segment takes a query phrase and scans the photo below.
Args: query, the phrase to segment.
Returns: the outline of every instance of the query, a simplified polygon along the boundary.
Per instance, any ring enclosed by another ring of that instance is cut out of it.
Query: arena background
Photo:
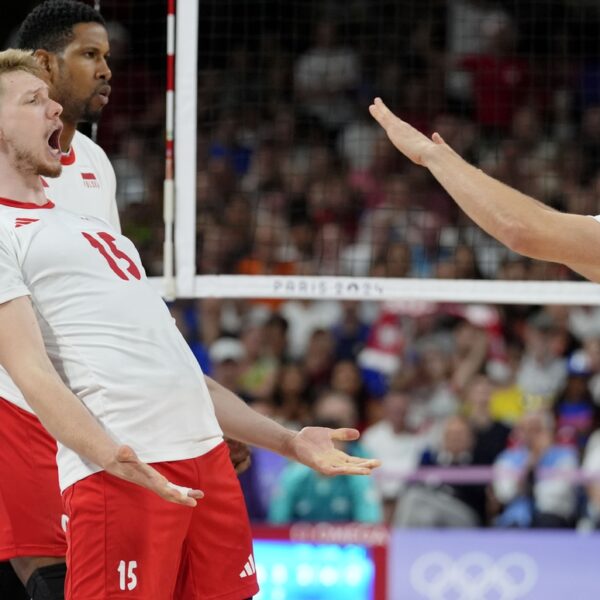
[[[595,597],[600,493],[593,476],[599,465],[600,314],[598,286],[582,284],[566,267],[528,260],[509,253],[470,223],[427,173],[399,156],[368,117],[367,106],[376,94],[426,134],[437,130],[462,155],[491,174],[558,209],[585,214],[600,214],[600,8],[595,1],[289,0],[199,0],[198,40],[185,40],[198,50],[196,157],[176,156],[175,167],[196,169],[194,190],[178,190],[177,207],[196,202],[192,257],[198,276],[243,275],[253,279],[200,280],[190,297],[171,302],[172,312],[203,368],[262,411],[294,427],[336,417],[367,431],[362,451],[382,456],[384,467],[372,486],[361,490],[304,479],[268,454],[255,452],[253,469],[242,479],[251,515],[257,524],[257,561],[265,598],[491,599]],[[163,182],[165,170],[166,1],[101,0],[100,7],[109,24],[113,50],[113,94],[96,133],[117,171],[122,228],[138,245],[149,276],[163,276]],[[545,443],[569,458],[565,464],[539,463],[511,496],[511,477],[495,468],[522,449]],[[448,515],[438,506],[423,529],[424,507],[409,511],[410,491],[425,501],[460,502],[474,510],[480,526],[467,531],[448,527]],[[21,19],[37,1],[3,7],[0,36],[7,47]],[[311,520],[349,521],[357,525],[302,525]],[[542,523],[531,518],[531,505],[552,517]],[[264,526],[281,520],[296,523],[279,531]],[[367,504],[374,509],[366,517],[356,506]],[[553,419],[527,420],[531,412]],[[324,416],[323,405],[338,410]]]

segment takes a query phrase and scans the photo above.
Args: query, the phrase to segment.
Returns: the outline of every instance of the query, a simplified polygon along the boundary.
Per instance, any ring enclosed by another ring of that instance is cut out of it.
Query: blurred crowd
[[[304,300],[243,302],[208,299],[175,302],[170,310],[205,372],[240,395],[257,410],[295,429],[310,425],[359,428],[361,440],[341,445],[354,454],[379,457],[384,465],[374,478],[325,478],[300,465],[292,465],[268,451],[253,451],[253,463],[241,479],[252,519],[280,524],[298,521],[354,521],[410,527],[577,527],[592,529],[600,525],[600,308],[554,306],[493,306]]]
[[[242,0],[204,1],[198,78],[197,265],[199,274],[337,275],[522,280],[576,280],[567,267],[533,261],[511,254],[471,224],[427,172],[402,159],[368,115],[368,104],[376,96],[425,133],[437,131],[458,153],[490,174],[556,208],[589,215],[600,214],[600,10],[595,2],[450,0],[358,0],[315,2],[263,0],[253,13]],[[310,424],[360,429],[361,440],[344,444],[349,452],[381,458],[384,466],[374,478],[325,478],[265,451],[253,450],[252,466],[241,478],[252,519],[274,523],[327,520],[393,524],[402,527],[600,527],[600,308],[541,306],[474,306],[426,303],[271,300],[177,300],[170,310],[204,370],[258,410],[296,429]],[[145,65],[131,53],[132,34],[122,23],[110,22],[114,93],[99,129],[99,142],[107,149],[117,173],[119,203],[124,232],[136,241],[149,275],[162,274],[162,210],[164,87],[154,65]]]
[[[554,36],[544,49],[525,45],[519,38],[519,15],[498,3],[456,1],[415,18],[388,55],[370,39],[354,38],[333,19],[315,20],[310,43],[294,54],[275,35],[233,48],[222,64],[199,70],[198,265],[202,273],[525,279],[570,279],[575,276],[564,267],[534,262],[510,254],[470,224],[425,171],[403,161],[367,116],[368,101],[377,94],[427,134],[437,130],[461,154],[493,175],[559,209],[588,214],[600,213],[600,60],[584,51],[576,53],[565,22],[546,23],[545,35]],[[600,431],[600,311],[586,308],[295,301],[256,300],[252,302],[203,300],[177,303],[171,308],[205,370],[263,412],[291,426],[358,427],[363,436],[346,449],[382,459],[384,466],[376,478],[324,478],[299,465],[288,465],[268,452],[254,451],[252,469],[241,478],[253,519],[275,523],[330,520],[386,523],[402,527],[596,527],[600,522]]]

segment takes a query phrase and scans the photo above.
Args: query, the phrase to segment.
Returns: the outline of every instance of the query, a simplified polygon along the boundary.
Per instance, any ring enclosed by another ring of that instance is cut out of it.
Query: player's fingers
[[[235,471],[238,475],[244,472],[250,467],[251,463],[251,456],[248,456],[242,461],[238,463],[234,466]]]
[[[385,127],[386,115],[390,112],[380,98],[376,98],[370,106],[369,110],[372,116],[377,120],[379,124]]]
[[[358,430],[351,428],[339,428],[331,431],[330,436],[332,440],[341,441],[352,441],[357,439],[361,436]]]
[[[325,471],[325,474],[334,476],[337,475],[367,475],[371,474],[371,469],[365,467],[353,465],[346,464],[344,465],[336,465],[328,467]]]
[[[435,143],[439,145],[441,145],[445,144],[445,142],[439,133],[435,132],[434,132],[432,136],[432,141]]]
[[[346,453],[345,457],[345,463],[351,465],[355,467],[364,467],[367,469],[375,469],[381,466],[381,461],[374,458],[362,458],[359,456],[351,456]]]
[[[204,495],[202,491],[182,486],[177,485],[167,481],[163,489],[163,497],[168,500],[175,503],[190,507],[195,507],[197,504],[197,500],[202,498]]]

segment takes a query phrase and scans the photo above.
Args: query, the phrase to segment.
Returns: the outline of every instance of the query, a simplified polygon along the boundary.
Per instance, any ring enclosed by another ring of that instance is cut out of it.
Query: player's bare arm
[[[436,132],[430,139],[392,113],[378,97],[369,108],[371,114],[383,128],[394,146],[413,162],[427,168],[471,219],[488,233],[517,253],[533,258],[566,264],[591,280],[600,282],[600,269],[597,265],[600,254],[600,223],[588,216],[560,213],[530,197],[501,183],[465,161],[445,143]]]
[[[351,441],[359,438],[358,430],[348,428],[332,429],[321,427],[306,427],[299,432],[292,431],[253,410],[234,394],[207,376],[206,380],[215,408],[216,416],[225,434],[243,442],[268,449],[304,464],[326,475],[338,475],[345,474],[368,475],[380,464],[378,460],[353,457],[335,448],[334,441]]]
[[[0,305],[0,362],[20,389],[27,401],[42,423],[53,437],[87,459],[98,465],[111,474],[147,488],[169,501],[188,506],[195,506],[202,493],[197,490],[185,490],[185,494],[180,491],[149,465],[142,463],[131,448],[119,444],[110,437],[77,397],[65,386],[51,363],[45,351],[42,336],[29,297],[23,296]]]

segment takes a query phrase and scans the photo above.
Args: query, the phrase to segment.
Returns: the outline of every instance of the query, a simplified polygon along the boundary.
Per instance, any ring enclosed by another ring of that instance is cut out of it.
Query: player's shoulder
[[[97,158],[103,160],[108,161],[106,154],[100,146],[89,137],[79,131],[76,131],[72,140],[71,145],[74,150],[76,155],[85,155],[89,157]]]

